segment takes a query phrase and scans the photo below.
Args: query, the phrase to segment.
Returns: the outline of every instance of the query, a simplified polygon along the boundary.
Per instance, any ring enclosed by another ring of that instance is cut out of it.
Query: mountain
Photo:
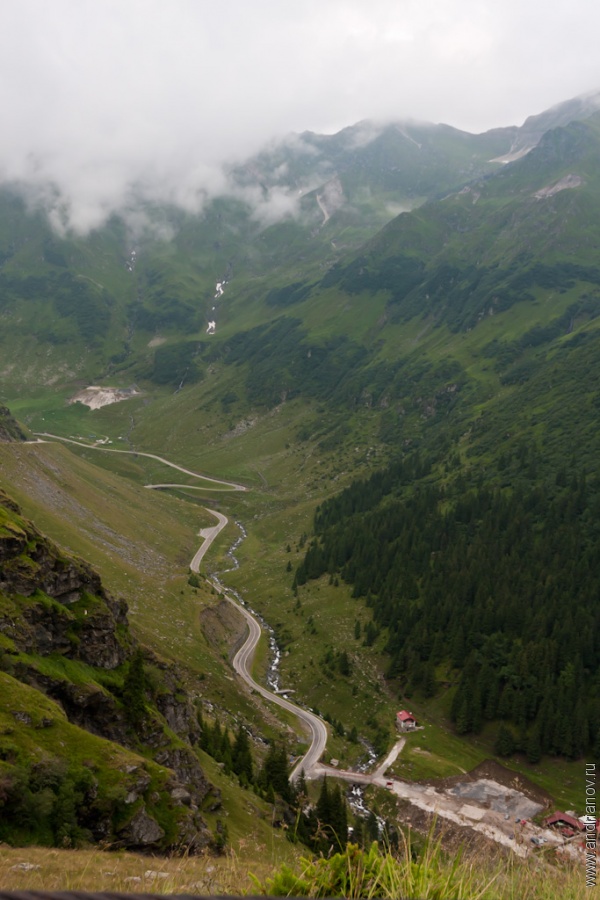
[[[2,335],[2,377],[7,400],[47,385],[60,393],[66,386],[117,376],[125,386],[142,378],[163,386],[201,378],[195,358],[196,342],[204,342],[209,320],[216,322],[217,333],[232,334],[254,321],[269,321],[280,307],[292,305],[322,278],[323,272],[339,261],[343,266],[349,252],[360,247],[399,212],[414,209],[498,172],[503,167],[493,159],[510,152],[515,142],[536,143],[544,126],[590,116],[593,102],[574,101],[538,117],[543,122],[474,136],[447,126],[404,122],[383,125],[365,122],[331,136],[302,134],[269,149],[231,173],[232,194],[211,201],[201,215],[194,216],[176,209],[145,208],[142,226],[135,229],[117,217],[85,238],[54,233],[41,211],[8,186],[0,192],[0,301],[4,325]]]
[[[0,407],[0,441],[6,441],[6,442],[27,440],[27,436],[25,432],[14,418],[7,407]]]
[[[574,121],[586,120],[600,109],[600,92],[595,91],[560,103],[539,114],[528,117],[522,126],[517,129],[510,129],[515,132],[509,153],[497,161],[506,162],[512,161],[526,154],[537,145],[545,133],[554,128],[566,126]]]
[[[535,303],[534,291],[555,289],[564,294],[578,282],[596,286],[598,274],[595,268],[596,222],[593,212],[598,199],[598,145],[600,120],[596,114],[587,121],[549,132],[526,157],[491,177],[471,184],[435,203],[425,204],[418,213],[396,217],[350,262],[331,270],[321,282],[322,289],[333,284],[350,293],[388,291],[387,311],[392,321],[429,317],[457,332],[473,328],[482,318],[502,312],[519,302]]]
[[[573,760],[593,753],[599,738],[598,481],[598,391],[600,115],[593,95],[560,105],[513,128],[473,136],[441,124],[363,122],[334,136],[302,134],[266,150],[230,174],[234,193],[214,200],[197,216],[174,209],[146,209],[146,228],[135,232],[118,216],[90,236],[58,235],[10,189],[0,194],[0,291],[3,400],[32,432],[49,432],[89,444],[35,462],[15,453],[5,465],[22,497],[68,541],[85,541],[107,579],[131,583],[133,629],[182,663],[192,683],[202,675],[211,716],[251,727],[255,698],[237,695],[226,671],[235,628],[204,583],[200,629],[194,587],[186,584],[188,550],[165,510],[170,502],[192,537],[203,506],[217,507],[245,529],[232,561],[223,546],[209,563],[274,628],[280,682],[332,723],[332,754],[345,765],[358,763],[364,739],[381,755],[393,739],[395,709],[401,702],[427,721],[427,735],[415,735],[404,774],[427,779],[457,774],[497,754],[573,806]],[[114,486],[172,481],[159,464],[98,450],[147,451],[218,477],[245,482],[248,492],[191,495],[190,485],[166,487],[160,512]],[[121,548],[106,519],[88,526],[96,507],[132,536],[136,518],[122,509],[132,503],[152,561],[162,550],[151,518],[160,515],[169,554],[149,573]],[[154,585],[170,583],[169,642]],[[84,492],[67,528],[57,484],[70,496]],[[261,710],[259,731],[298,740]],[[107,389],[107,405],[87,406],[90,386]],[[33,482],[42,469],[53,485],[35,493]],[[96,467],[102,491],[90,488]]]

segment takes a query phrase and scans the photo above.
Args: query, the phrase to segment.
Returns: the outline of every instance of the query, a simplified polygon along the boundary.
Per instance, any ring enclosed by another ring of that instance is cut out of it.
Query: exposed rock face
[[[154,665],[161,669],[164,690],[155,697],[156,705],[170,728],[175,734],[185,737],[193,744],[197,743],[200,739],[200,731],[196,711],[188,695],[181,691],[181,679],[172,665],[166,665],[163,661],[155,660]]]
[[[125,840],[127,846],[133,848],[147,848],[159,842],[164,836],[165,832],[158,824],[148,813],[143,805],[142,805],[121,833],[121,837]]]
[[[115,600],[104,591],[99,575],[83,560],[66,558],[53,543],[42,537],[32,525],[19,518],[5,525],[0,534],[0,592],[32,599],[39,591],[47,596],[23,606],[19,618],[0,615],[0,631],[9,634],[25,652],[47,655],[56,651],[102,669],[114,669],[126,660],[132,641],[119,637],[117,626],[127,625],[127,606],[124,600]],[[81,601],[85,607],[76,613],[68,608]],[[47,601],[49,597],[59,602],[53,605]]]
[[[181,784],[185,785],[192,794],[192,798],[196,804],[202,801],[210,789],[210,785],[206,779],[195,755],[191,750],[185,747],[179,748],[166,748],[155,755],[155,761],[174,771]]]
[[[16,676],[22,681],[40,690],[59,703],[65,712],[69,721],[91,733],[126,746],[134,745],[125,715],[114,696],[109,692],[93,684],[77,685],[65,679],[53,679],[40,673],[31,667],[26,667],[21,664],[15,671]]]
[[[27,597],[40,590],[52,597],[66,603],[74,602],[79,599],[84,591],[106,597],[99,575],[84,561],[73,558],[66,558],[54,544],[43,537],[31,523],[25,523],[20,518],[19,523],[23,523],[23,528],[13,523],[5,528],[8,534],[0,534],[0,588],[8,593],[18,593]],[[0,504],[5,495],[0,494]]]
[[[0,441],[5,442],[23,441],[27,440],[27,436],[13,417],[8,408],[4,406],[0,406]]]
[[[59,702],[70,722],[94,734],[139,752],[151,752],[156,763],[172,772],[160,790],[168,804],[177,810],[178,832],[172,844],[165,845],[165,831],[151,814],[158,798],[145,769],[129,780],[124,804],[136,807],[132,817],[117,835],[120,846],[142,849],[198,851],[207,845],[211,836],[197,809],[213,788],[206,778],[193,748],[200,736],[195,709],[174,666],[156,657],[149,649],[143,649],[143,660],[162,676],[146,689],[143,699],[144,719],[134,724],[123,701],[119,678],[105,687],[102,679],[83,684],[41,672],[35,657],[57,655],[83,662],[102,673],[127,665],[139,648],[128,629],[126,601],[113,599],[104,589],[97,573],[84,561],[68,557],[19,514],[18,507],[0,491],[0,630],[13,644],[16,658],[13,664],[7,655],[14,676]],[[86,824],[98,840],[111,836],[110,816],[104,821],[92,821]]]

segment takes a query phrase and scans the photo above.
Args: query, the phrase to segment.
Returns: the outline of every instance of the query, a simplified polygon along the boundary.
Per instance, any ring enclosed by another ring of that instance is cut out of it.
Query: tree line
[[[200,747],[224,766],[224,771],[237,775],[241,786],[252,789],[265,800],[276,805],[278,809],[277,823],[285,827],[289,839],[304,844],[316,853],[325,855],[345,849],[351,831],[352,842],[362,847],[378,841],[387,846],[397,841],[397,832],[388,822],[382,830],[373,811],[365,817],[351,817],[340,783],[332,784],[326,777],[322,778],[317,799],[311,800],[303,771],[295,782],[290,781],[289,754],[284,744],[270,743],[262,764],[258,767],[254,762],[248,731],[240,723],[234,735],[216,719],[211,723],[205,721],[199,711],[199,721],[202,731]]]
[[[463,477],[442,483],[423,477],[432,467],[416,457],[398,462],[325,502],[315,513],[315,534],[294,577],[295,587],[324,574],[337,575],[353,586],[353,596],[365,598],[377,625],[387,630],[388,676],[399,679],[406,691],[418,690],[430,697],[440,688],[440,673],[456,685],[451,714],[459,733],[477,733],[487,721],[503,722],[501,752],[524,751],[533,762],[548,753],[575,758],[590,750],[600,751],[600,495],[597,482],[561,469],[545,483],[514,480],[506,487],[490,484],[469,485]]]

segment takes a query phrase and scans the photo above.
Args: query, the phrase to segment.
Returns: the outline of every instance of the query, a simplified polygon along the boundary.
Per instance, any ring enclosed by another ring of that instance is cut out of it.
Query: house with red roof
[[[547,818],[544,823],[546,827],[556,827],[564,836],[572,836],[577,833],[583,831],[585,827],[582,822],[571,814],[557,811]]]
[[[417,720],[410,711],[403,710],[396,713],[396,726],[399,731],[405,732],[414,730],[417,726]]]

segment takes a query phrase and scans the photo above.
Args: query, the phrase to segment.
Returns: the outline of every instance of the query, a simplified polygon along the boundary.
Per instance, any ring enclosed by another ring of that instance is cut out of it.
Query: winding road
[[[315,765],[324,751],[327,741],[328,733],[324,722],[314,714],[300,707],[283,697],[270,691],[254,681],[250,673],[250,669],[255,649],[261,635],[261,628],[255,618],[246,610],[225,594],[226,599],[235,604],[245,617],[249,627],[249,635],[245,642],[235,655],[233,661],[234,670],[256,691],[263,697],[295,715],[307,729],[310,735],[311,742],[308,750],[295,764],[289,779],[293,781],[298,778],[303,769],[307,778],[311,776]]]
[[[90,444],[79,440],[71,439],[48,433],[41,433],[35,432],[35,436],[41,438],[49,438],[93,450],[144,457],[154,460],[183,473],[210,483],[223,486],[228,490],[241,491],[248,491],[247,487],[237,483],[216,479],[190,470],[183,467],[157,455],[145,452],[112,448],[96,444]],[[145,486],[153,489],[166,487],[191,488],[196,487],[189,485],[161,484],[147,485]]]
[[[253,679],[250,671],[256,647],[261,635],[261,627],[257,620],[248,610],[229,595],[220,583],[208,582],[245,617],[249,631],[248,636],[233,658],[232,664],[235,672],[255,691],[267,700],[290,712],[297,717],[310,736],[310,745],[308,751],[296,761],[289,780],[296,780],[303,770],[307,778],[311,777],[326,746],[328,734],[325,722],[311,712],[300,707],[285,698],[265,688]],[[180,466],[154,454],[130,450],[122,450],[101,445],[94,445],[48,433],[36,433],[36,438],[51,439],[77,445],[88,449],[146,457],[157,461],[183,473],[229,490],[247,491],[244,485],[208,477]],[[197,575],[203,558],[218,535],[228,523],[228,517],[206,506],[205,510],[217,518],[217,524],[200,530],[198,534],[203,540],[188,566]],[[172,488],[186,488],[209,489],[204,485],[200,486],[162,483],[144,485],[149,489]]]
[[[261,636],[261,628],[255,617],[226,592],[220,582],[208,582],[245,617],[249,631],[248,636],[233,658],[232,664],[235,672],[255,691],[263,697],[295,715],[309,732],[311,741],[308,751],[295,764],[290,776],[290,780],[295,780],[303,769],[306,777],[310,777],[314,767],[325,749],[328,735],[325,723],[313,713],[298,706],[285,698],[267,689],[254,680],[251,674],[252,663],[256,647]],[[198,574],[201,561],[212,543],[228,522],[228,518],[221,513],[204,508],[218,518],[218,524],[210,528],[202,529],[198,534],[205,539],[190,563],[190,570]]]
[[[223,585],[216,580],[208,583],[244,616],[248,626],[248,636],[232,660],[233,669],[253,691],[297,717],[310,736],[310,744],[306,753],[296,761],[290,777],[293,782],[303,770],[307,779],[328,775],[355,784],[374,784],[387,790],[433,816],[440,816],[463,827],[467,826],[491,840],[508,847],[520,856],[528,855],[527,843],[521,845],[507,827],[507,816],[493,810],[475,808],[463,799],[431,785],[403,781],[393,776],[386,778],[385,773],[404,745],[404,738],[399,740],[383,762],[370,774],[341,770],[319,762],[326,746],[328,734],[324,721],[314,714],[257,683],[251,675],[251,667],[256,647],[261,636],[261,626],[251,612],[226,592]],[[150,458],[181,472],[225,490],[247,491],[243,485],[209,477],[182,467],[154,454],[95,445],[46,433],[38,433],[39,438],[57,440],[91,449]],[[202,543],[189,564],[191,572],[198,573],[202,560],[216,538],[229,522],[224,514],[206,507],[206,511],[217,519],[215,526],[202,528],[198,533]],[[211,489],[207,485],[148,484],[147,488]],[[528,833],[539,835],[544,834],[546,840],[551,840],[553,835],[528,822]]]

